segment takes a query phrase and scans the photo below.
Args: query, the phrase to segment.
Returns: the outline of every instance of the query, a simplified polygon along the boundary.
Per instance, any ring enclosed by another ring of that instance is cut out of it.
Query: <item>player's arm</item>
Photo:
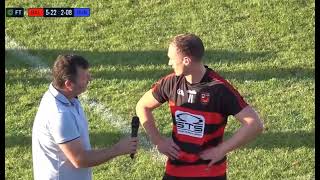
[[[157,128],[156,129],[155,121],[154,117],[152,113],[152,110],[160,106],[162,104],[153,97],[152,90],[148,90],[142,97],[139,101],[136,106],[136,113],[138,116],[142,125],[146,132],[149,136],[153,144],[155,144],[160,152],[172,159],[177,159],[179,155],[180,148],[175,144],[171,138],[165,138],[161,136]]]
[[[152,90],[151,89],[145,93],[138,102],[136,106],[136,114],[138,115],[140,122],[145,130],[146,132],[149,136],[153,144],[157,145],[160,140],[161,140],[161,136],[158,130],[155,125],[155,121],[154,117],[152,113],[152,110],[160,106],[161,104],[154,98],[152,94]]]
[[[260,119],[257,113],[252,107],[248,105],[238,113],[234,116],[241,124],[241,128],[229,139],[223,142],[220,146],[223,150],[223,151],[227,153],[247,143],[253,139],[263,131],[263,123]]]
[[[235,117],[241,124],[241,128],[238,129],[238,130],[232,137],[218,145],[217,147],[210,148],[200,153],[200,157],[203,159],[207,160],[211,160],[208,166],[210,167],[212,165],[216,162],[222,159],[228,152],[232,151],[241,146],[247,143],[251,140],[253,139],[263,131],[263,124],[258,115],[253,108],[248,105],[235,115]]]
[[[64,143],[59,144],[59,146],[65,155],[72,164],[77,168],[82,168],[95,166],[103,163],[117,156],[127,154],[134,153],[136,152],[137,144],[137,138],[125,138],[121,140],[116,144],[110,148],[107,148],[95,150],[86,150],[84,149],[82,144],[80,138],[77,138],[77,139]]]

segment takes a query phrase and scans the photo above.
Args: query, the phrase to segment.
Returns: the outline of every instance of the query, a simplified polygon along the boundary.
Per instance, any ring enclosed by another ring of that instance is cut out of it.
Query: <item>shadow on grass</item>
[[[223,71],[216,71],[226,79],[230,80],[233,79],[241,82],[249,80],[255,81],[259,81],[268,80],[273,78],[280,79],[287,79],[308,80],[314,79],[315,71],[311,68],[294,67],[290,68],[265,69],[247,71],[245,70]],[[156,81],[162,77],[172,72],[170,69],[166,70],[159,70],[143,69],[145,70],[133,71],[135,70],[127,71],[121,71],[123,70],[115,71],[111,71],[103,70],[96,72],[92,74],[93,80],[97,79],[108,80],[149,80]],[[38,77],[34,77],[22,76],[24,77],[11,76],[8,73],[5,78],[6,84],[14,84],[21,83],[30,85],[35,86],[45,83],[46,84],[50,83],[50,80],[44,77],[36,76]]]
[[[308,80],[314,79],[315,72],[314,69],[308,68],[294,67],[296,68],[290,68],[268,69],[262,69],[258,71],[235,70],[231,72],[229,71],[219,71],[217,72],[225,78],[229,80],[233,79],[241,82],[249,80],[255,81],[259,81],[268,80],[273,78],[280,79],[290,79],[305,80],[310,79]],[[102,71],[96,72],[92,74],[93,80],[97,79],[108,80],[115,80],[113,79],[120,80],[151,80],[155,82],[162,77],[172,72],[172,70],[167,70],[157,71],[151,70],[129,71]],[[27,84],[33,86],[37,86],[40,84],[49,84],[50,80],[43,77],[21,77],[6,75],[5,80],[6,84],[13,85],[19,83]]]
[[[164,70],[151,69],[143,69],[135,70],[130,66],[153,65],[166,65],[168,61],[167,52],[165,51],[135,51],[131,52],[127,51],[111,52],[95,52],[79,51],[57,50],[29,50],[24,52],[40,57],[41,61],[48,63],[48,66],[51,67],[57,55],[70,52],[82,55],[88,59],[92,67],[114,66],[113,70],[103,68],[92,74],[93,78],[108,80],[113,79],[138,80],[150,79],[155,81],[173,71],[170,67]],[[286,68],[278,67],[263,67],[258,70],[235,70],[229,71],[217,70],[217,72],[227,79],[235,79],[239,81],[252,80],[256,81],[267,80],[272,78],[283,79],[314,79],[315,71],[309,67],[290,67]],[[271,52],[246,52],[222,50],[207,50],[204,60],[205,63],[234,63],[261,62],[273,58],[275,55]],[[12,50],[6,50],[6,69],[12,69],[27,68],[34,62],[26,57],[26,62],[30,61],[30,65],[17,62],[18,63],[11,62],[9,57],[15,57],[16,52]],[[14,78],[6,77],[6,83],[14,83],[27,80],[32,82],[41,83],[48,82],[40,77],[25,77]]]
[[[315,134],[310,132],[302,131],[295,132],[267,132],[262,134],[253,142],[245,146],[245,148],[259,149],[263,149],[270,150],[276,148],[282,148],[297,149],[302,147],[309,148],[315,148]],[[104,147],[108,147],[114,144],[123,137],[126,135],[119,133],[99,132],[101,133],[90,133],[90,138],[92,147],[97,147],[101,148]],[[24,147],[31,146],[31,136],[5,136],[5,148],[9,148],[18,146],[19,147]],[[229,138],[232,134],[226,131],[225,139]],[[167,136],[171,136],[168,133]]]
[[[270,69],[262,68],[259,70],[253,70],[249,71],[245,70],[221,71],[216,71],[220,74],[227,79],[235,79],[239,81],[252,80],[257,81],[266,80],[274,78],[279,79],[287,79],[291,78],[296,79],[314,79],[314,69],[308,68],[294,67],[292,68],[284,68]],[[165,70],[160,71],[156,71],[149,69],[151,70],[143,70],[138,72],[136,71],[112,71],[114,72],[106,71],[100,71],[93,74],[93,78],[99,78],[107,80],[112,79],[120,79],[139,80],[148,79],[157,80],[166,75],[172,72],[172,70],[164,71]]]
[[[54,61],[59,54],[76,54],[81,55],[88,59],[91,66],[110,65],[163,65],[168,63],[167,50],[161,50],[139,51],[123,51],[101,52],[80,51],[66,50],[46,50],[43,49],[39,50],[19,50],[20,55],[24,55],[28,54],[32,56],[40,57],[41,61],[49,63],[48,64],[50,68]],[[275,56],[274,53],[268,51],[264,52],[244,52],[240,51],[220,50],[207,50],[203,58],[205,63],[240,63],[251,62],[264,61],[269,59]],[[17,52],[9,49],[5,51],[6,59],[12,56],[16,56]],[[15,67],[20,66],[17,64],[12,62],[6,61],[6,68]],[[28,61],[28,56],[24,60]],[[20,59],[17,56],[16,59]]]

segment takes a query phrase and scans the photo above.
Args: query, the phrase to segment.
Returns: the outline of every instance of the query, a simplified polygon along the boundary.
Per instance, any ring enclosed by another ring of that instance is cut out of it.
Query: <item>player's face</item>
[[[185,64],[183,62],[183,57],[179,51],[177,49],[175,45],[171,44],[170,45],[168,50],[168,54],[169,60],[168,65],[170,65],[173,69],[176,75],[179,76],[183,74],[184,74],[185,68]]]
[[[78,76],[77,74],[76,82],[73,83],[73,86],[74,94],[78,95],[86,91],[89,81],[91,80],[91,76],[88,69],[84,69],[79,67],[77,69]]]

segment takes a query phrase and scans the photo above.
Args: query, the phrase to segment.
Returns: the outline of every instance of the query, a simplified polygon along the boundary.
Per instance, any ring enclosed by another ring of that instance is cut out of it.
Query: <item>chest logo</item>
[[[210,100],[210,94],[208,93],[201,93],[200,100],[201,103],[204,104],[208,104]]]
[[[194,137],[201,138],[203,137],[205,124],[205,118],[201,115],[195,115],[190,113],[177,110],[175,113],[175,117],[177,130],[177,133]]]

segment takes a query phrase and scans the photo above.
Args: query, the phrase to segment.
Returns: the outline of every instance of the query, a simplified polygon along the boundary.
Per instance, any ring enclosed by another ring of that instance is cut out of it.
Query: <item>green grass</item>
[[[84,18],[6,18],[6,35],[28,49],[22,51],[38,57],[50,68],[58,54],[70,52],[82,55],[88,59],[91,65],[91,71],[94,79],[90,85],[87,94],[92,99],[106,106],[113,113],[129,124],[137,102],[144,92],[148,90],[155,81],[172,71],[168,65],[167,48],[169,39],[179,33],[192,32],[200,36],[204,42],[206,50],[204,62],[231,82],[252,106],[258,110],[267,130],[253,142],[246,146],[228,155],[228,179],[313,179],[315,174],[314,97],[315,88],[314,79],[315,46],[314,35],[314,2],[301,0],[291,1],[263,1],[259,0],[249,1],[168,1],[131,1],[127,0],[98,2],[82,1],[67,3],[63,1],[13,1],[5,1],[7,7],[91,7],[91,16]],[[33,121],[42,95],[47,89],[50,81],[44,73],[33,68],[27,57],[20,57],[13,49],[7,49],[6,53],[5,102],[5,171],[5,179],[32,179],[31,133]],[[126,156],[117,158],[93,169],[94,179],[161,179],[164,171],[164,162],[155,159],[149,149],[141,146],[134,162]],[[91,143],[94,148],[110,146],[125,135],[121,129],[115,128],[98,113],[93,111],[88,105],[83,104],[88,117]],[[154,112],[160,132],[169,136],[171,128],[169,110],[166,104]],[[226,138],[230,137],[239,126],[234,118],[230,116],[226,131]]]

